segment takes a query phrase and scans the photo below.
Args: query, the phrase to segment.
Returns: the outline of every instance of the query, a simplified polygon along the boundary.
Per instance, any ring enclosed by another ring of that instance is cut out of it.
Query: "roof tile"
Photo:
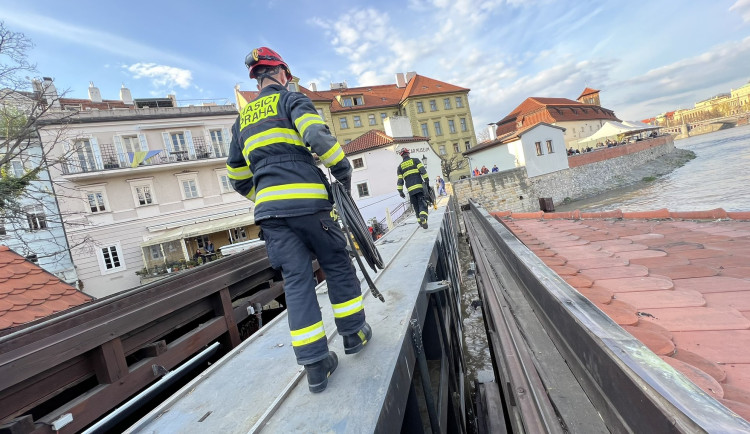
[[[637,326],[623,326],[627,331],[652,351],[658,355],[665,356],[669,356],[675,353],[675,346],[671,339],[668,338],[663,335],[656,332],[640,328]]]
[[[90,297],[78,291],[4,246],[0,246],[0,275],[5,278],[0,280],[0,329],[16,326],[89,301]],[[62,299],[57,302],[53,299]]]
[[[700,292],[687,290],[661,290],[657,291],[633,292],[618,292],[616,298],[631,304],[640,310],[646,309],[663,308],[688,307],[696,307],[706,305],[706,300]]]
[[[688,378],[705,392],[714,398],[719,399],[723,397],[724,393],[723,389],[719,382],[707,373],[692,365],[683,361],[671,357],[663,356],[661,358],[670,365]]]
[[[684,279],[715,276],[718,272],[717,270],[707,267],[689,264],[690,265],[678,265],[663,267],[654,267],[650,268],[652,274],[656,274],[666,276],[672,279]]]
[[[625,266],[604,268],[595,268],[582,271],[581,274],[591,279],[597,283],[599,283],[604,280],[613,279],[647,276],[649,272],[648,268],[641,265],[629,265]]]
[[[655,321],[672,332],[681,331],[729,330],[750,329],[750,321],[735,309],[729,308],[713,308],[702,306],[704,307],[659,308],[655,308],[649,309],[648,313],[656,318],[646,318],[647,321]]]

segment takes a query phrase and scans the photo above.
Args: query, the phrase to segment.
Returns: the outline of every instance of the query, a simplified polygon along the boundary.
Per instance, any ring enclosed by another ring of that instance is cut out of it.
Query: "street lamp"
[[[422,162],[425,167],[427,166],[427,157],[423,154],[422,158]]]

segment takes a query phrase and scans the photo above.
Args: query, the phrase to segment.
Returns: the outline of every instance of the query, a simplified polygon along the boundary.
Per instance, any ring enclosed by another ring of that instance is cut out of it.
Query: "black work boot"
[[[345,350],[345,354],[354,354],[362,350],[364,346],[368,343],[372,336],[372,332],[371,328],[366,321],[362,328],[356,333],[349,335],[343,336],[343,341]]]
[[[328,382],[328,378],[335,370],[338,364],[338,359],[336,353],[332,351],[330,351],[327,358],[309,365],[304,365],[307,375],[309,390],[314,393],[319,393],[325,390]]]
[[[426,218],[424,218],[420,220],[421,225],[424,229],[428,229],[428,223]]]

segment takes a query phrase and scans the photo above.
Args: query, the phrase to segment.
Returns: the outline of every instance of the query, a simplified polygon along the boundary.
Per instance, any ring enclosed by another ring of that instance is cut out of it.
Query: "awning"
[[[240,215],[232,216],[183,226],[166,230],[155,234],[149,239],[143,242],[140,246],[145,247],[181,239],[189,238],[193,237],[254,224],[254,216],[252,212]]]

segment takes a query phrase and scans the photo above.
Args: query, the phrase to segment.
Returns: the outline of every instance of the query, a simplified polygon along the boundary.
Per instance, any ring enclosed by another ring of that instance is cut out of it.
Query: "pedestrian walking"
[[[428,229],[428,224],[427,220],[428,214],[428,210],[427,201],[425,195],[425,190],[429,188],[429,178],[422,162],[417,158],[411,158],[408,149],[404,148],[398,151],[403,160],[397,168],[397,174],[398,178],[397,185],[397,189],[401,197],[405,199],[405,194],[403,190],[405,184],[411,203],[413,207],[419,223],[423,228]]]
[[[330,215],[333,201],[328,181],[311,154],[315,152],[337,180],[350,190],[352,168],[341,147],[324,122],[310,99],[301,93],[287,91],[287,85],[292,78],[289,67],[277,52],[265,47],[252,50],[245,60],[250,78],[257,80],[258,96],[243,108],[232,128],[232,137],[227,165],[228,176],[234,189],[255,203],[254,216],[261,229],[261,238],[265,240],[269,261],[273,267],[282,271],[292,345],[298,364],[304,365],[310,391],[316,393],[325,390],[330,375],[338,365],[337,353],[329,350],[313,278],[311,257],[315,255],[327,278],[328,291],[338,332],[343,338],[344,352],[349,355],[359,352],[371,339],[372,331],[366,321],[360,285],[346,247],[346,238]]]

